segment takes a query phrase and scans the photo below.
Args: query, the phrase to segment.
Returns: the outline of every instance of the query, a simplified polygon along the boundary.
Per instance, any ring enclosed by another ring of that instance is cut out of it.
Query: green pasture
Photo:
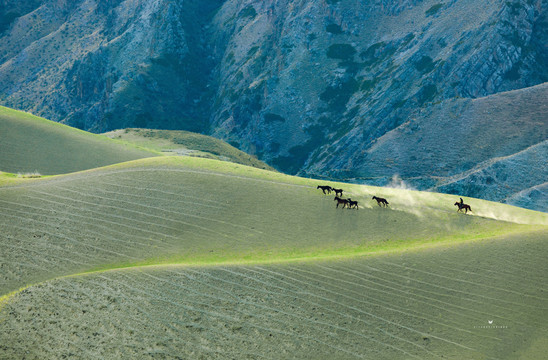
[[[457,213],[454,204],[460,196],[321,181],[296,177],[231,162],[184,156],[153,156],[60,175],[39,176],[11,169],[0,174],[0,358],[58,359],[76,357],[93,359],[220,358],[449,359],[527,359],[543,353],[548,336],[547,265],[548,214],[477,199],[463,198],[474,210],[468,214]],[[325,195],[316,187],[321,184],[344,189],[344,196],[358,201],[360,209],[337,209],[333,194]],[[97,141],[139,151],[137,145],[121,144],[97,135]],[[388,198],[389,208],[379,208],[372,195]],[[31,153],[23,153],[31,164]]]
[[[0,106],[0,171],[11,173],[51,175],[78,171],[141,158],[161,155],[160,153],[130,144],[115,141],[100,135],[93,134],[23,112]]]
[[[29,358],[59,358],[75,356],[88,358],[129,359],[181,358],[298,359],[541,359],[548,339],[546,286],[548,266],[545,260],[548,254],[544,233],[515,234],[466,243],[448,244],[415,251],[315,261],[244,265],[136,267],[56,278],[25,289],[12,295],[0,312],[0,350],[10,359],[24,353]]]
[[[548,215],[474,199],[467,199],[475,212],[467,215],[456,213],[455,196],[334,183],[360,204],[360,210],[336,209],[333,195],[325,195],[316,188],[318,181],[290,176],[227,162],[189,157],[154,157],[81,172],[38,179],[24,179],[14,184],[0,187],[0,225],[3,231],[0,237],[4,270],[0,276],[0,295],[27,285],[62,275],[115,268],[163,264],[228,264],[269,262],[355,256],[376,252],[381,253],[436,246],[440,244],[482,240],[505,234],[544,230]],[[379,208],[371,198],[373,194],[388,197],[390,208]],[[499,221],[500,218],[513,218],[517,222]]]
[[[125,129],[113,131],[102,135],[94,134],[23,112],[0,106],[0,180],[0,185],[11,181],[7,174],[17,174],[19,178],[28,178],[32,176],[62,174],[100,167],[148,157],[167,155],[182,155],[228,161],[274,171],[271,167],[256,158],[241,151],[221,140],[208,136],[185,131],[140,129]]]
[[[209,136],[191,132],[179,130],[161,130],[149,129],[129,128],[109,132],[104,134],[107,137],[130,143],[169,155],[182,155],[207,158],[228,161],[240,164],[274,171],[274,169],[255,157],[244,152],[221,140]]]

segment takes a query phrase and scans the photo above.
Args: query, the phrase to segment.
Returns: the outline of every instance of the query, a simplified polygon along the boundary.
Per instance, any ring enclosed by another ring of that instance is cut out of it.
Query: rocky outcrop
[[[496,93],[505,90],[522,88],[546,81],[546,69],[540,72],[517,70],[541,66],[547,58],[541,56],[523,57],[522,48],[530,48],[532,35],[509,39],[506,34],[519,28],[524,34],[532,34],[536,24],[533,13],[540,19],[539,12],[531,11],[531,5],[525,4],[519,8],[516,21],[512,22],[506,21],[514,12],[513,7],[506,3],[475,8],[473,3],[468,9],[460,3],[443,5],[434,16],[444,19],[423,23],[421,31],[409,29],[414,37],[405,47],[399,47],[390,57],[398,62],[380,76],[367,73],[366,78],[374,78],[375,90],[366,97],[357,101],[361,123],[339,139],[334,138],[334,144],[324,148],[318,157],[325,160],[309,162],[311,172],[326,168],[339,169],[341,177],[354,176],[368,176],[365,156],[365,150],[379,137],[400,125],[418,116],[434,104],[456,97],[474,98]],[[340,156],[342,152],[354,155],[348,157]],[[329,157],[334,153],[338,155],[333,159]],[[475,16],[469,16],[468,12],[473,12]],[[529,17],[520,15],[529,13]],[[474,18],[472,22],[465,21]]]

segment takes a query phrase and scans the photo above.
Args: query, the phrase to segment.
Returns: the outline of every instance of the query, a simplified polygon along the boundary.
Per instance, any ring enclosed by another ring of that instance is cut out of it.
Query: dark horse
[[[335,192],[336,196],[342,196],[343,192],[343,189],[337,189],[333,188],[331,189]]]
[[[348,200],[348,208],[350,209],[354,207],[355,209],[359,209],[358,205],[358,201],[355,201],[351,200],[351,198],[346,199]]]
[[[317,188],[317,189],[321,189],[322,190],[325,195],[327,190],[327,194],[330,194],[333,189],[331,188],[333,187],[327,186],[322,186],[318,185]]]
[[[336,205],[337,209],[339,205],[342,204],[343,204],[342,208],[343,208],[349,204],[349,203],[348,199],[343,199],[337,196],[335,196],[334,201],[337,201],[337,207]]]
[[[458,206],[458,208],[457,212],[461,212],[464,208],[465,214],[469,211],[473,212],[469,204],[464,204],[464,203],[462,198],[460,198],[460,202],[455,202],[454,206]]]
[[[388,206],[389,203],[388,202],[385,198],[381,198],[374,196],[373,195],[372,199],[376,200],[379,206],[384,206],[384,207]]]

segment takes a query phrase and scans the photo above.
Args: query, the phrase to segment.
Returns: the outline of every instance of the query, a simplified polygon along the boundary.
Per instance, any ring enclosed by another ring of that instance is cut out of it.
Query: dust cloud
[[[453,205],[462,197],[466,203],[471,206],[473,212],[468,212],[467,216],[476,216],[489,219],[528,225],[548,225],[548,214],[499,203],[456,195],[442,194],[417,190],[403,180],[397,173],[392,178],[390,183],[385,187],[363,186],[352,191],[353,199],[360,201],[360,207],[377,208],[377,204],[371,196],[385,197],[389,202],[389,209],[410,213],[422,219],[428,217],[446,218],[450,214],[456,213],[457,208]]]

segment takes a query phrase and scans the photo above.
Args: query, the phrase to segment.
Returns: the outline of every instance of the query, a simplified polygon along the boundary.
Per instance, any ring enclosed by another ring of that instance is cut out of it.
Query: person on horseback
[[[463,210],[463,208],[466,215],[468,211],[472,211],[470,205],[464,203],[462,198],[460,198],[460,202],[455,202],[455,204],[454,205],[458,207],[457,212],[462,212]]]

